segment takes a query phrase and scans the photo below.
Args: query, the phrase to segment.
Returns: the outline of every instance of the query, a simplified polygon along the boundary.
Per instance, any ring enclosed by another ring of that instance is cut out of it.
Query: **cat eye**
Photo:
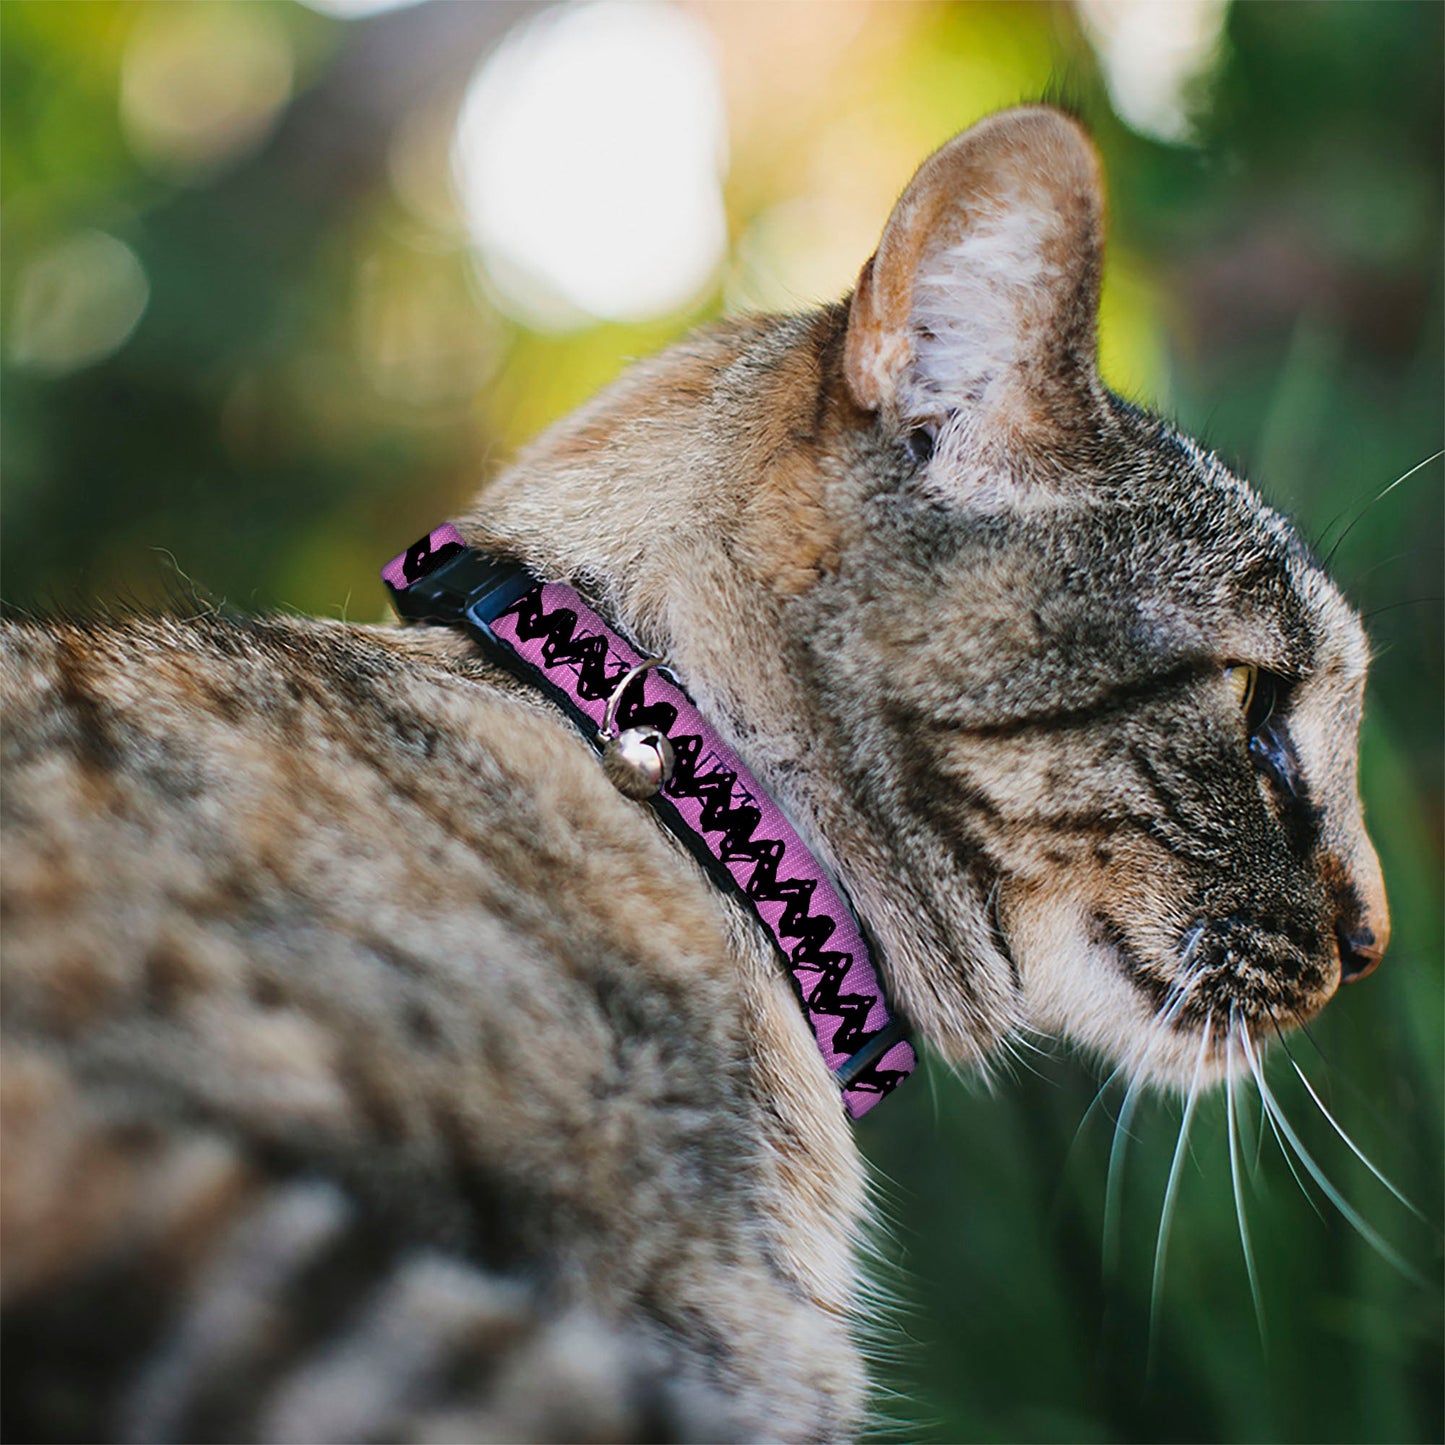
[[[1258,732],[1274,712],[1278,694],[1277,681],[1274,675],[1251,664],[1231,664],[1224,669],[1225,679],[1245,717],[1247,730],[1251,736]]]
[[[937,430],[937,426],[931,423],[910,430],[904,440],[904,446],[912,461],[917,465],[921,465],[929,460],[934,453]]]
[[[1224,668],[1225,680],[1230,687],[1241,710],[1248,711],[1252,701],[1258,679],[1258,669],[1252,665],[1238,664]]]

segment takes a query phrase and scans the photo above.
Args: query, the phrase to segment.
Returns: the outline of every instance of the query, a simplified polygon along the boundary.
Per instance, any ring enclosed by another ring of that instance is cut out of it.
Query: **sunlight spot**
[[[148,10],[134,30],[124,55],[120,91],[121,117],[127,137],[137,155],[156,169],[173,176],[208,175],[219,166],[254,149],[265,139],[292,91],[293,59],[289,39],[277,17],[264,6],[199,5],[164,5]]]
[[[345,20],[362,19],[390,10],[404,8],[419,4],[423,0],[302,0],[303,4],[315,11]]]
[[[1210,73],[1218,61],[1229,0],[1075,0],[1086,31],[1101,59],[1117,114],[1136,131],[1170,142],[1187,141],[1191,127],[1191,106],[1196,85]]]
[[[146,308],[150,291],[141,263],[130,248],[110,234],[91,230],[72,235],[38,256],[20,274],[8,350],[13,363],[55,375],[95,363],[116,351],[133,332]]]
[[[585,5],[548,10],[505,43],[479,70],[462,105],[454,147],[454,177],[468,225],[499,304],[528,325],[565,330],[595,318],[632,322],[663,316],[698,299],[714,279],[725,251],[727,233],[719,180],[725,164],[725,121],[716,66],[705,32],[684,13],[653,0],[600,0]]]

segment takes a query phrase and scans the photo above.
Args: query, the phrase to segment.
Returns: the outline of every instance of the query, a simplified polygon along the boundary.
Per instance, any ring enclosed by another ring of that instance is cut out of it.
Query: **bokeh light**
[[[201,176],[253,149],[265,137],[292,92],[293,56],[286,29],[266,6],[207,1],[200,3],[165,5],[147,10],[133,29],[123,62],[120,96],[121,113],[127,136],[138,156],[159,171],[173,177]]]
[[[365,19],[382,12],[409,7],[421,3],[423,0],[300,0],[310,9],[339,19],[352,20]]]
[[[668,314],[698,299],[719,269],[727,237],[720,182],[725,159],[725,121],[716,70],[704,29],[679,10],[650,0],[600,0],[590,4],[547,11],[506,42],[480,70],[461,109],[455,144],[455,176],[462,204],[496,295],[507,312],[541,328],[567,328],[594,318],[634,322]]]
[[[26,263],[19,277],[7,349],[10,362],[40,372],[59,374],[92,364],[114,353],[130,337],[146,308],[150,290],[141,263],[132,249],[115,236],[96,230],[86,230],[64,238]]]
[[[1098,49],[1113,102],[1121,118],[1141,133],[1171,142],[1188,141],[1192,132],[1192,106],[1198,102],[1197,90],[1218,63],[1229,0],[1077,0],[1086,29]]]

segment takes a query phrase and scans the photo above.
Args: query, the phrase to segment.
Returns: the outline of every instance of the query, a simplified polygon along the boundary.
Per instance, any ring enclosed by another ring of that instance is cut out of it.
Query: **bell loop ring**
[[[647,726],[617,731],[616,714],[628,687],[648,670],[665,663],[662,657],[651,657],[627,671],[614,688],[608,699],[598,740],[603,746],[603,768],[608,778],[623,795],[636,800],[644,800],[656,794],[672,775],[675,763],[675,755],[670,741],[658,728]]]
[[[599,740],[604,742],[617,736],[616,715],[624,695],[632,683],[650,669],[663,665],[665,661],[664,657],[654,656],[646,659],[626,672],[614,687],[607,700]]]

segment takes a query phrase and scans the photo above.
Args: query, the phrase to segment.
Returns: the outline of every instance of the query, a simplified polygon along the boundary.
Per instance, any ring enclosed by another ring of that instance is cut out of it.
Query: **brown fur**
[[[615,793],[572,725],[446,630],[206,617],[10,626],[4,652],[6,1330],[22,1351],[8,1402],[23,1432],[174,1438],[848,1438],[864,1418],[853,1256],[865,1204],[859,1162],[835,1092],[758,921],[716,891],[647,810]],[[927,161],[900,203],[850,305],[725,323],[642,365],[531,448],[459,524],[469,540],[576,584],[646,649],[662,653],[844,883],[878,942],[889,986],[925,1044],[951,1061],[981,1063],[1018,1027],[1054,1029],[1175,1087],[1242,1066],[1237,1043],[1317,1010],[1340,980],[1342,930],[1385,944],[1385,903],[1354,790],[1354,748],[1366,651],[1357,621],[1284,524],[1209,455],[1106,393],[1092,366],[1102,204],[1092,147],[1062,116],[1026,109],[987,121]],[[1294,750],[1288,786],[1269,774],[1223,672],[1244,662],[1284,678],[1273,746]]]

